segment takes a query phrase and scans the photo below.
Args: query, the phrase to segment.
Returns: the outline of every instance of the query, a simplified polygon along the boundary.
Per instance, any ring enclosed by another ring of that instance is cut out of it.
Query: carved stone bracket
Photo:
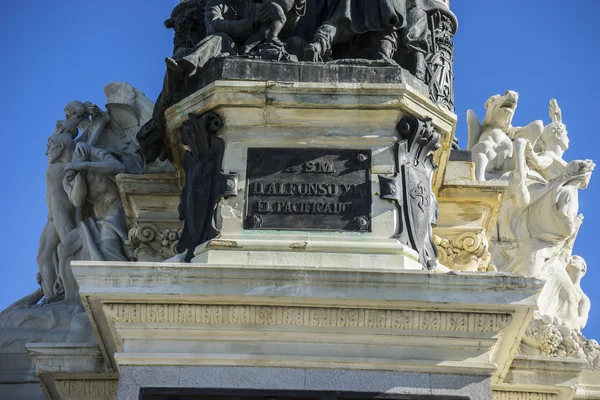
[[[139,223],[129,231],[129,239],[133,252],[132,257],[138,261],[150,261],[161,262],[178,254],[177,248],[183,230],[176,228],[161,229],[153,223]]]
[[[441,136],[435,129],[430,119],[420,120],[412,116],[402,118],[397,127],[399,139],[394,148],[396,169],[397,173],[394,177],[379,176],[380,184],[380,198],[396,202],[398,209],[398,232],[393,236],[409,247],[419,252],[419,259],[425,268],[430,268],[432,262],[437,259],[437,250],[432,237],[432,224],[436,224],[438,211],[437,202],[432,191],[432,180],[433,172],[437,167],[433,161],[431,153],[439,148]]]
[[[449,239],[434,235],[433,239],[437,247],[440,263],[449,268],[456,271],[468,271],[493,272],[497,270],[491,263],[491,254],[489,251],[489,243],[487,238],[483,232],[466,232],[454,238]]]
[[[238,179],[238,173],[224,173],[221,168],[226,143],[216,135],[223,125],[220,117],[215,112],[208,112],[200,116],[190,115],[189,120],[181,127],[181,141],[186,150],[182,163],[185,171],[185,185],[180,198],[180,220],[184,221],[184,228],[177,249],[179,253],[186,252],[186,261],[190,261],[197,246],[217,236],[219,229],[215,219],[217,206],[221,198],[237,195]]]

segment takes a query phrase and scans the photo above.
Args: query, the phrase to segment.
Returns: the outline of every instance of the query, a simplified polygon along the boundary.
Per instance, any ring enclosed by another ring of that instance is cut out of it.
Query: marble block
[[[433,155],[438,168],[433,177],[433,189],[436,193],[440,188],[450,151],[456,120],[454,115],[434,104],[417,90],[403,83],[301,82],[238,80],[214,80],[166,111],[168,139],[181,184],[184,172],[181,164],[184,151],[179,139],[179,129],[191,114],[201,115],[209,111],[217,113],[224,124],[217,134],[226,143],[222,165],[223,173],[238,173],[238,195],[224,198],[219,204],[216,219],[221,231],[215,239],[197,247],[193,262],[226,265],[295,265],[358,268],[364,267],[406,269],[421,269],[416,252],[392,238],[399,230],[396,203],[380,198],[379,175],[392,175],[396,173],[393,148],[398,140],[396,125],[406,115],[431,119],[435,128],[441,135],[441,148]],[[371,151],[371,209],[370,232],[347,232],[255,230],[244,229],[247,189],[248,148],[319,149],[344,149],[367,150]],[[273,64],[271,68],[284,68],[285,64]]]

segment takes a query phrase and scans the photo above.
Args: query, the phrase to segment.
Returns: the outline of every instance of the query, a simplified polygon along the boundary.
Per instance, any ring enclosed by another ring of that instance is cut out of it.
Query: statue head
[[[54,130],[53,134],[68,134],[74,139],[76,138],[79,132],[78,126],[76,122],[72,120],[60,120],[56,122],[55,130]]]
[[[66,119],[74,121],[78,124],[85,119],[88,118],[89,114],[87,107],[82,102],[78,101],[72,101],[67,104],[64,109],[66,117]]]
[[[554,145],[558,145],[562,151],[566,151],[569,147],[569,140],[566,125],[561,122],[552,122],[544,127],[542,134],[538,140],[536,144],[536,149],[539,148],[539,150],[544,151],[549,149]]]
[[[482,125],[487,127],[500,129],[506,133],[511,126],[513,118],[518,103],[519,93],[509,90],[502,96],[498,94],[489,98],[485,105],[486,110],[486,114],[484,119]]]
[[[52,134],[48,140],[47,150],[45,154],[48,156],[50,163],[55,163],[59,161],[63,156],[66,152],[71,153],[75,150],[75,142],[71,135],[63,133]]]
[[[581,256],[575,255],[571,259],[567,265],[566,270],[572,281],[572,282],[577,284],[586,273],[587,271],[587,265],[585,261]]]
[[[591,178],[592,173],[596,165],[590,160],[574,160],[569,162],[565,168],[565,172],[564,173],[568,180],[564,183],[574,185],[578,184],[581,189],[586,189],[588,185]]]

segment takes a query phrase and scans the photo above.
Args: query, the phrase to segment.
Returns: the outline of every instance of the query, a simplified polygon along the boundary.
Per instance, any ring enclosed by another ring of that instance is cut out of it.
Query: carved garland
[[[555,324],[551,317],[539,315],[537,311],[534,317],[524,335],[520,347],[520,354],[531,356],[536,356],[562,358],[575,358],[587,360],[587,368],[591,370],[600,370],[600,346],[596,340],[592,339],[586,339],[579,330],[576,330],[563,325]]]
[[[149,304],[127,304],[117,303],[103,305],[104,313],[116,322],[123,323],[170,323],[193,324],[240,324],[348,327],[386,329],[467,332],[486,333],[499,331],[507,327],[513,318],[509,314],[494,314],[393,310],[324,308],[306,307],[248,306],[232,305]]]

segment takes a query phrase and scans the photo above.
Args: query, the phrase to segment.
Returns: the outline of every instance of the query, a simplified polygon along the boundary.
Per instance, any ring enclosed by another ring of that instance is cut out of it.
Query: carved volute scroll
[[[397,202],[399,231],[393,236],[419,253],[419,259],[425,268],[430,268],[438,255],[432,234],[432,225],[437,224],[438,205],[432,190],[432,179],[433,173],[437,167],[433,161],[431,153],[440,147],[441,136],[434,128],[430,119],[420,120],[413,116],[409,116],[402,119],[397,126],[399,140],[394,147],[396,168],[397,174],[393,177],[379,176],[381,188],[381,198]]]
[[[181,143],[187,148],[182,163],[186,174],[185,185],[181,194],[179,208],[180,220],[184,221],[184,228],[177,249],[179,253],[186,252],[186,261],[193,259],[195,247],[215,237],[219,231],[215,220],[217,204],[223,196],[237,196],[237,189],[238,173],[232,173],[226,174],[221,171],[221,166],[225,148],[225,142],[216,135],[223,125],[220,117],[215,112],[208,112],[200,116],[190,115],[189,121],[181,127]]]

